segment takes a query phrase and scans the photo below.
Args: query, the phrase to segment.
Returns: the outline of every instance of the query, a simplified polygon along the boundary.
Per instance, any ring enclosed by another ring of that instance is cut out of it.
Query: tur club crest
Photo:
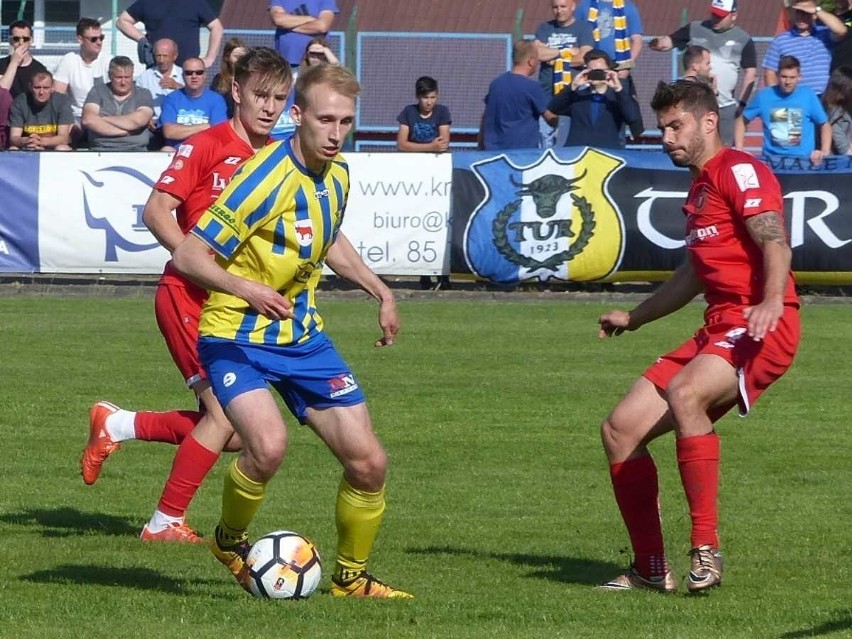
[[[587,281],[604,278],[616,269],[623,253],[624,237],[623,220],[606,190],[607,181],[623,164],[622,160],[592,149],[587,149],[572,161],[562,161],[551,151],[545,152],[536,163],[525,167],[514,166],[504,154],[475,164],[471,167],[485,188],[486,195],[471,217],[465,233],[466,257],[472,272],[483,278],[502,283],[513,283],[527,279]]]

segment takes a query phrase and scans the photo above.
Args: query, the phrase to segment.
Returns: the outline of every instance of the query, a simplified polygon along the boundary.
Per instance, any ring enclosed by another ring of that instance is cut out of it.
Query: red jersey
[[[254,155],[254,151],[248,143],[237,135],[228,121],[216,125],[191,137],[178,148],[169,167],[165,170],[153,188],[169,194],[182,201],[176,211],[176,220],[184,234],[188,234],[199,218],[219,196],[243,161]],[[177,273],[169,260],[165,267],[161,283],[187,285],[188,281]]]
[[[710,307],[722,304],[752,305],[762,302],[764,293],[763,252],[750,236],[745,224],[747,217],[770,211],[783,212],[783,199],[780,185],[771,170],[763,163],[744,152],[726,148],[711,158],[692,184],[683,209],[686,216],[686,244],[695,272],[704,285],[705,299]],[[791,272],[788,278],[783,302],[799,305]]]

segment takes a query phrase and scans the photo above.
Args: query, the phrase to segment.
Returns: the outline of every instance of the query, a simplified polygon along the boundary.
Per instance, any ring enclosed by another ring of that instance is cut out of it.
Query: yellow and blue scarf
[[[616,65],[631,60],[630,42],[627,29],[627,19],[625,9],[625,0],[613,0],[613,21],[615,44],[615,61]],[[598,22],[598,18],[599,12],[598,8],[600,0],[591,0],[588,16],[588,20],[593,26],[593,34],[596,45],[601,39],[601,34]]]

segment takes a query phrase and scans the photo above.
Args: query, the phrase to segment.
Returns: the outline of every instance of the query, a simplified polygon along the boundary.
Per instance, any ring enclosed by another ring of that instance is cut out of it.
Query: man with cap
[[[777,69],[782,57],[791,55],[801,62],[801,85],[811,88],[817,95],[821,95],[826,87],[830,73],[831,58],[835,43],[843,39],[848,31],[847,26],[832,12],[823,10],[814,0],[798,0],[789,7],[791,28],[775,37],[770,44],[762,63],[764,71],[764,84],[769,87],[779,85]]]
[[[717,97],[719,104],[719,127],[723,142],[727,147],[734,144],[734,122],[745,106],[754,87],[757,74],[757,59],[755,45],[750,35],[736,24],[737,14],[737,0],[712,0],[710,7],[710,16],[707,20],[690,22],[669,35],[653,38],[649,46],[656,51],[668,51],[675,47],[681,51],[695,44],[709,50],[713,72],[716,79]],[[742,91],[738,99],[735,95],[735,90],[740,76],[742,72]]]

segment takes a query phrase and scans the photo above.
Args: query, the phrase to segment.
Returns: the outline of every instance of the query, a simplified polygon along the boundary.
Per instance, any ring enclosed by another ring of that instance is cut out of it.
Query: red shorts
[[[155,297],[155,314],[158,325],[174,361],[189,386],[202,379],[206,379],[206,374],[200,362],[197,351],[198,331],[201,309],[207,298],[207,292],[191,283],[183,284],[165,283],[161,281],[158,285]]]
[[[749,338],[747,334],[747,323],[743,317],[744,306],[731,306],[716,310],[709,310],[705,317],[705,325],[694,334],[692,338],[673,351],[661,357],[644,372],[643,376],[664,392],[673,377],[699,354],[712,354],[720,357],[731,364],[736,370],[739,381],[737,403],[741,417],[747,415],[752,405],[765,390],[785,373],[792,363],[797,350],[800,334],[799,311],[797,307],[785,305],[783,314],[775,331],[769,332],[763,340],[758,342]],[[715,422],[732,408],[732,404],[711,409],[709,417]]]

